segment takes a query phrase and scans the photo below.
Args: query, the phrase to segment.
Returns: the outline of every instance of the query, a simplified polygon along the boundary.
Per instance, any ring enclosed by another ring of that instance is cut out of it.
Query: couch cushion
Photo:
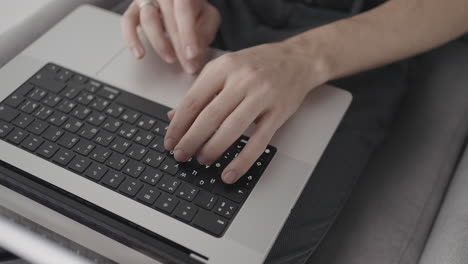
[[[308,263],[347,264],[377,263],[381,264],[400,263],[417,263],[450,178],[452,174],[461,151],[468,131],[468,105],[465,100],[468,96],[468,42],[459,40],[412,60],[410,66],[412,73],[409,79],[410,90],[400,111],[388,138],[375,154],[369,165],[367,170],[358,183],[347,205],[315,254],[310,258]]]
[[[468,191],[468,150],[467,148],[458,168],[455,176],[450,185],[450,187],[429,239],[422,256],[420,264],[457,264],[468,263]],[[464,117],[468,120],[468,115]]]
[[[105,7],[115,4],[116,0],[75,0],[71,1],[55,0],[17,0],[13,1],[3,1],[0,4],[0,67],[12,58],[67,14],[78,5],[86,3],[90,3],[99,5]]]

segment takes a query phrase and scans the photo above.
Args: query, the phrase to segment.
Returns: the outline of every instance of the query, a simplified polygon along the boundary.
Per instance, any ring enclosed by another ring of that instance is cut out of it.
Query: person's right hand
[[[154,0],[154,4],[147,4],[140,9],[139,5],[143,0],[134,0],[125,13],[122,22],[122,30],[128,47],[137,59],[144,57],[145,51],[137,32],[137,28],[140,24],[143,31],[149,41],[156,52],[168,63],[173,63],[178,60],[185,71],[192,74],[198,72],[203,67],[205,62],[207,49],[214,39],[217,31],[221,22],[221,17],[217,9],[205,0]]]

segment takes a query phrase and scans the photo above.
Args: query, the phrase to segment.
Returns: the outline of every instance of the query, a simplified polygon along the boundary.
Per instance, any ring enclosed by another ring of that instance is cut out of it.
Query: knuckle
[[[195,113],[199,112],[200,108],[201,108],[201,104],[197,98],[190,97],[188,98],[187,98],[183,106],[183,110],[190,113]]]
[[[235,66],[237,62],[237,55],[236,55],[233,53],[228,53],[230,54],[221,55],[223,56],[219,57],[218,62],[222,67],[225,67],[230,68],[235,67]]]

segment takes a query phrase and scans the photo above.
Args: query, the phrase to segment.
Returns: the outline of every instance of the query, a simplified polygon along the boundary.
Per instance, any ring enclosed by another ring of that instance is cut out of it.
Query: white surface
[[[309,96],[293,118],[288,121],[273,139],[272,144],[278,147],[277,154],[222,239],[216,238],[83,178],[50,163],[11,145],[0,142],[0,158],[57,186],[103,207],[167,238],[210,258],[210,263],[259,263],[263,261],[327,144],[351,100],[349,93],[330,87],[322,87]],[[194,78],[182,73],[181,69],[169,67],[150,51],[144,60],[138,62],[131,58],[121,38],[119,16],[89,7],[81,7],[0,71],[0,81],[7,88],[0,91],[0,101],[47,62],[51,61],[68,67],[148,98],[174,107],[189,87]],[[106,32],[105,38],[101,32]],[[66,236],[73,240],[73,236]]]
[[[109,6],[118,2],[115,0],[2,0],[0,3],[0,67],[12,58],[43,33],[77,6],[84,3],[91,3],[103,6]]]
[[[39,264],[60,264],[64,263],[71,264],[89,264],[92,263],[79,257],[51,242],[38,236],[30,231],[26,230],[20,226],[0,217],[0,246],[5,249],[26,260],[32,263]]]

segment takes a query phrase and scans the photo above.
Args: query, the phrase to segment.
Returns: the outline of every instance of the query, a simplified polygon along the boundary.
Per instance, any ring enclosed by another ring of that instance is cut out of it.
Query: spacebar
[[[143,113],[157,118],[166,122],[170,122],[167,116],[167,112],[171,110],[170,108],[152,101],[136,95],[127,92],[123,92],[117,97],[116,102]]]

